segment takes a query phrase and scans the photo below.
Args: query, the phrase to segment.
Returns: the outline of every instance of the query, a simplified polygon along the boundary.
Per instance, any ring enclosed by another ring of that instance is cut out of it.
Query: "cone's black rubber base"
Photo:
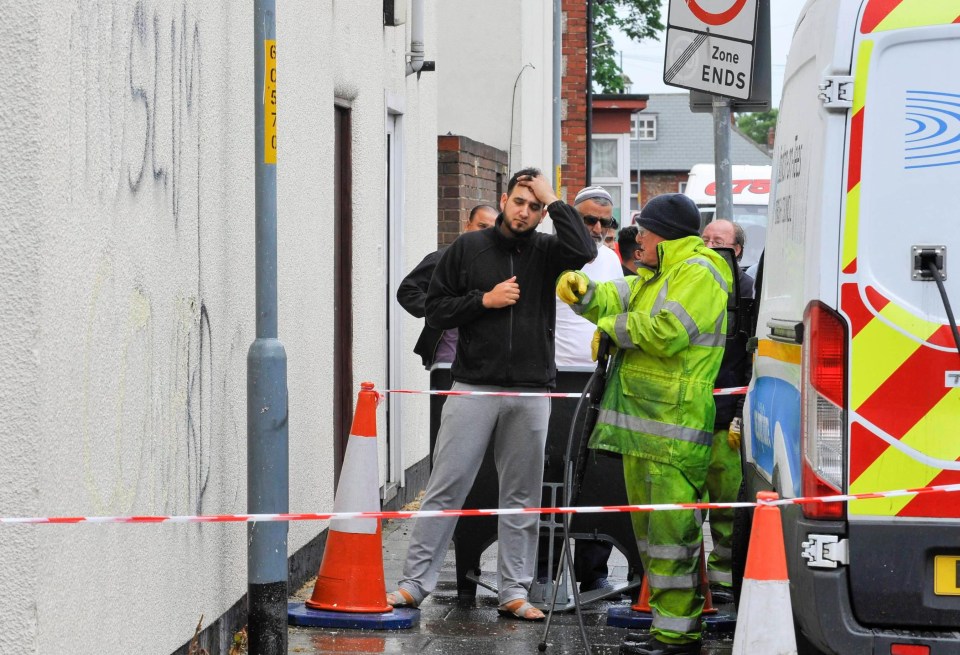
[[[303,602],[288,603],[288,624],[297,626],[352,629],[381,630],[394,630],[411,628],[419,622],[420,610],[407,608],[394,608],[391,612],[377,613],[357,613],[308,609]]]

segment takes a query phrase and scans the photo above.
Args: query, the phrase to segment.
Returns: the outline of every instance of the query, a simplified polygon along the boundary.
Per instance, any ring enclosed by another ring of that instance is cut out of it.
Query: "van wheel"
[[[797,648],[797,655],[827,655],[809,642],[795,622],[794,626]]]
[[[734,510],[732,548],[732,585],[735,603],[739,605],[748,548],[751,531],[753,515],[753,508],[738,508]],[[746,499],[746,483],[742,482],[737,499],[740,503]]]

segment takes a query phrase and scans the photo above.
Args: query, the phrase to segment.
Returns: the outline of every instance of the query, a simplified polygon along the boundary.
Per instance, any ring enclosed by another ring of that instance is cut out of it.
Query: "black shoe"
[[[586,582],[580,582],[579,591],[581,593],[598,590],[609,590],[613,588],[613,586],[605,576],[592,581]]]
[[[700,655],[702,648],[702,640],[680,644],[669,644],[662,642],[654,638],[644,642],[633,642],[628,644],[626,641],[622,643],[619,651],[620,655]]]
[[[642,633],[629,633],[621,643],[619,651],[619,655],[632,655],[641,652],[639,649],[648,647],[654,637],[647,632]]]
[[[709,588],[710,590],[712,601],[714,605],[725,604],[734,604],[734,596],[731,588],[717,584],[711,584]]]

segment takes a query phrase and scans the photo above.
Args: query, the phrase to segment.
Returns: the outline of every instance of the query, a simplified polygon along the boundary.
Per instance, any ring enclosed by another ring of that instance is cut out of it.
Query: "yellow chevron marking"
[[[902,437],[902,443],[933,458],[955,462],[960,457],[960,440],[943,437],[955,433],[960,415],[960,389],[953,389]],[[914,459],[890,445],[850,486],[850,493],[866,493],[894,489],[901,489],[928,486],[943,470],[929,466]],[[849,509],[852,514],[889,516],[898,514],[914,497],[909,496],[893,498],[864,500],[851,503]]]
[[[857,241],[859,221],[860,195],[861,184],[857,184],[847,195],[847,203],[844,221],[844,237],[841,270],[845,270],[857,256]]]
[[[851,371],[855,373],[851,377],[851,397],[849,406],[856,409],[919,348],[919,344],[892,329],[881,321],[874,317],[856,336],[851,343]]]
[[[905,0],[886,16],[872,32],[878,32],[891,30],[953,23],[960,14],[960,3],[954,1],[950,2],[942,0]]]
[[[926,341],[943,325],[925,320],[918,316],[892,302],[891,302],[879,313],[892,323],[900,328],[904,331],[922,341]]]
[[[854,114],[864,108],[868,81],[869,66],[874,46],[874,41],[865,38],[860,44],[857,55],[852,112]]]
[[[790,364],[795,364],[799,365],[801,362],[801,345],[781,343],[766,339],[759,340],[758,351],[759,357],[766,357]]]
[[[859,182],[855,187],[848,192],[844,219],[841,270],[845,269],[857,257],[857,245],[859,226],[860,192],[861,185]],[[851,117],[864,109],[868,78],[869,66],[874,44],[872,40],[863,40],[860,45],[857,55],[857,60]],[[858,153],[848,153],[850,157],[862,157],[862,151]]]

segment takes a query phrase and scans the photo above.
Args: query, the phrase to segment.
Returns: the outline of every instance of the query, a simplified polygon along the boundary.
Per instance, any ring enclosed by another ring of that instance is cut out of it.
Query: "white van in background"
[[[743,269],[756,264],[763,249],[767,220],[772,166],[742,165],[733,165],[731,169],[732,181],[733,217],[725,217],[741,224],[745,231],[746,241],[743,255],[740,264]],[[716,191],[715,168],[713,164],[696,164],[690,170],[684,194],[694,200],[701,212],[701,228],[714,219],[716,208]]]
[[[787,499],[908,490],[960,482],[960,340],[950,307],[960,310],[960,77],[954,67],[960,60],[960,0],[809,0],[799,18],[788,57],[776,134],[770,216],[754,314],[753,374],[745,401],[742,451],[747,494],[771,488]],[[782,508],[791,597],[800,653],[960,655],[960,493],[882,495],[843,503],[792,504]]]

